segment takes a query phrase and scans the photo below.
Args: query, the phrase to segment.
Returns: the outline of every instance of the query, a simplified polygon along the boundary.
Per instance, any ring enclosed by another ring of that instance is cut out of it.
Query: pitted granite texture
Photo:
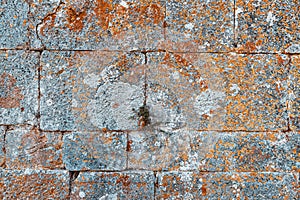
[[[126,150],[127,140],[126,133],[109,133],[87,132],[78,132],[74,133],[65,135],[63,141],[64,142],[63,149],[63,161],[67,169],[72,171],[89,170],[122,170],[126,168]]]
[[[24,170],[1,170],[0,173],[0,185],[2,185],[4,190],[3,195],[5,198],[3,199],[66,199],[68,196],[69,184],[69,174],[67,171],[57,170],[37,170],[28,169]]]
[[[0,120],[0,124],[14,125],[19,124],[29,124],[36,125],[37,123],[36,115],[38,114],[38,74],[39,54],[38,52],[19,50],[9,50],[7,51],[0,51]]]
[[[167,199],[174,200],[223,200],[227,199],[244,200],[250,199],[265,200],[275,199],[290,200],[300,199],[300,30],[300,0],[66,0],[0,0],[0,199],[8,199],[119,200]]]
[[[103,128],[111,130],[123,130],[138,129],[138,109],[144,105],[144,55],[140,53],[98,52],[73,52],[46,51],[42,53],[41,64],[41,128],[44,130],[102,130]]]
[[[33,169],[60,169],[64,168],[62,160],[62,134],[58,133],[42,132],[34,128],[30,127],[18,127],[14,129],[6,131],[5,145],[6,155],[6,168],[9,169],[19,169],[19,170],[28,168]]]
[[[43,8],[45,3],[40,1],[32,4],[34,11],[34,16],[38,16],[40,20],[32,20],[33,26],[36,27],[36,35],[31,36],[33,40],[32,45],[38,47],[39,43],[49,49],[85,50],[89,49],[114,50],[143,50],[156,49],[160,41],[163,41],[163,27],[165,12],[165,1],[161,0],[98,0],[92,1],[88,0],[84,1],[70,0],[58,4],[58,1],[54,1],[49,5],[47,3],[47,9]]]
[[[184,127],[199,130],[245,130],[249,131],[274,130],[287,130],[288,108],[288,66],[289,58],[284,55],[275,55],[257,54],[253,55],[239,54],[210,54],[206,53],[200,54],[195,53],[191,54],[187,53],[148,53],[147,82],[147,104],[149,107],[151,122],[159,126],[169,128],[180,128]]]
[[[150,199],[154,199],[154,182],[155,180],[153,172],[132,172],[125,172],[121,173],[113,172],[108,173],[96,172],[87,173],[85,172],[80,173],[76,180],[75,179],[73,183],[74,187],[72,188],[71,195],[71,199],[97,199],[95,198],[104,199],[133,199],[131,200],[139,199],[143,199],[147,200]],[[102,186],[105,185],[105,187]]]
[[[26,0],[1,0],[0,9],[0,49],[9,49],[16,48],[20,49],[29,46],[29,34],[28,30],[29,24],[28,14],[29,10],[29,5]]]

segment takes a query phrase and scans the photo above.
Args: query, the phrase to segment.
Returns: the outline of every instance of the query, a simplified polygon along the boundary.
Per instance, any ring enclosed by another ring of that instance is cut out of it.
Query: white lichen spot
[[[195,101],[194,103],[194,107],[195,109],[199,115],[208,114],[206,115],[212,116],[211,112],[210,111],[215,109],[220,108],[220,106],[219,104],[226,96],[224,92],[213,91],[211,90],[206,90],[206,91],[197,96]]]
[[[84,84],[86,84],[90,86],[92,88],[97,88],[99,82],[98,78],[99,80],[99,76],[98,76],[94,74],[87,74],[89,75],[85,76],[84,80]]]
[[[238,20],[238,15],[243,12],[243,9],[241,8],[237,8],[235,14],[235,20],[236,18],[235,22],[236,20],[236,24],[235,28],[237,29],[238,25],[238,21],[237,18]]]
[[[272,26],[275,24],[272,22],[276,21],[276,18],[271,11],[269,11],[267,17],[266,21],[271,24],[269,25]]]
[[[120,3],[120,5],[126,8],[128,8],[129,7],[127,3],[128,2],[126,2],[122,0]]]
[[[185,24],[185,28],[191,30],[194,28],[194,24],[192,23],[187,23],[189,24]]]
[[[230,86],[230,91],[234,91],[232,95],[233,96],[235,96],[239,93],[240,89],[237,84],[232,84],[231,88]]]
[[[53,105],[53,101],[50,99],[49,98],[46,102],[47,105],[49,106]]]
[[[174,79],[179,79],[180,77],[180,75],[178,71],[176,71],[172,74]]]
[[[83,198],[87,195],[82,191],[79,192],[79,197],[82,198]]]

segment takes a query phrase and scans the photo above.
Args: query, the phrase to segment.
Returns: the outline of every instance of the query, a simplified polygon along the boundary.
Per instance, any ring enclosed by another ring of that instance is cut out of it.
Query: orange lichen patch
[[[23,94],[21,94],[21,90],[16,86],[15,87],[16,81],[16,79],[11,75],[4,72],[0,77],[0,88],[4,88],[3,89],[5,96],[0,96],[0,107],[5,108],[15,108],[20,107],[20,101],[25,98]]]
[[[204,91],[208,89],[208,85],[206,81],[205,80],[201,80],[201,75],[199,70],[190,62],[186,59],[181,56],[182,55],[177,54],[173,54],[175,59],[175,62],[172,60],[169,53],[166,53],[164,59],[164,61],[160,64],[165,64],[169,66],[170,68],[177,69],[175,70],[184,77],[186,77],[189,81],[189,79],[193,79],[192,86],[196,85],[198,83],[200,90],[200,91]]]
[[[124,27],[131,27],[130,23],[134,23],[137,26],[144,26],[149,23],[158,24],[164,21],[164,13],[161,6],[157,2],[157,4],[150,2],[145,2],[140,4],[147,4],[145,5],[139,5],[128,3],[128,7],[125,7],[119,4],[113,5],[112,1],[97,0],[94,10],[98,19],[98,25],[102,27],[103,30],[108,30],[114,35],[121,33]]]
[[[131,184],[130,177],[129,175],[120,175],[116,181],[117,184],[121,183],[123,188],[128,189]]]
[[[77,31],[81,31],[83,27],[84,26],[83,21],[87,15],[86,11],[81,12],[77,13],[76,12],[73,8],[69,7],[71,8],[67,8],[66,13],[68,15],[67,18],[68,23],[67,26],[69,29],[76,32]]]
[[[112,20],[113,16],[111,13],[113,9],[113,5],[104,0],[97,0],[96,4],[96,8],[94,10],[99,21],[98,22],[101,27],[105,30],[107,30],[109,26],[109,22]]]
[[[51,14],[46,17],[45,16],[44,22],[47,23],[43,25],[40,30],[42,36],[45,36],[45,32],[44,34],[45,29],[51,27],[49,28],[54,27],[55,23],[56,15],[54,12],[53,14]]]

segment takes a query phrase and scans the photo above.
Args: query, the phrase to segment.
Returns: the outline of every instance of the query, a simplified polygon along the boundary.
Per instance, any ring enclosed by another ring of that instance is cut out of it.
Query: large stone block
[[[48,171],[40,170],[35,170],[28,169],[24,170],[4,170],[0,171],[0,184],[4,187],[0,187],[4,192],[0,193],[4,198],[3,199],[62,199],[67,199],[69,192],[69,175],[68,171],[58,170],[46,170]],[[1,176],[2,172],[2,178]]]
[[[0,124],[7,124],[11,125],[20,124],[36,124],[36,116],[38,112],[38,70],[39,54],[38,52],[24,51],[20,51],[0,51]]]
[[[224,52],[232,50],[234,39],[234,0],[222,1],[214,0],[210,1],[174,0],[167,0],[166,20],[165,24],[166,30],[166,35],[165,48],[172,51],[181,52]]]
[[[144,104],[144,58],[143,54],[132,53],[108,52],[52,52],[46,51],[42,54],[41,91],[41,128],[45,130],[102,130],[102,128],[113,130],[128,130],[139,128],[140,109]]]
[[[4,141],[5,143],[4,139],[5,141],[5,134],[6,128],[2,126],[0,126],[0,168],[4,167],[5,165],[5,146]]]
[[[288,173],[267,173],[263,172],[259,173],[250,172],[246,173],[215,173],[179,172],[162,172],[158,174],[158,181],[156,193],[156,199],[289,199],[287,200],[297,199],[299,178],[298,174]]]
[[[28,127],[18,127],[12,130],[8,130],[6,134],[6,142],[5,146],[6,152],[6,169],[24,169],[28,168],[33,169],[62,169],[64,166],[62,160],[62,134],[60,133],[41,132],[36,129]]]
[[[161,0],[140,1],[136,0],[111,0],[81,1],[71,0],[60,4],[57,0],[50,3],[39,2],[35,1],[32,5],[34,7],[32,25],[37,28],[37,36],[33,36],[37,41],[33,42],[34,47],[42,43],[47,49],[86,50],[106,50],[134,50],[138,49],[141,50],[156,49],[160,41],[164,39],[163,32],[163,25],[165,14],[165,2]]]
[[[64,135],[63,158],[64,163],[67,169],[72,171],[87,170],[121,170],[126,168],[127,154],[126,149],[127,141],[127,137],[126,133],[110,133],[88,132],[75,132],[77,133],[68,134]]]
[[[2,0],[0,6],[0,36],[1,34],[0,41],[0,49],[26,48],[29,44],[29,34],[28,29],[29,21],[28,17],[29,7],[27,0]]]
[[[294,55],[296,56],[291,56],[291,61],[290,65],[289,76],[290,86],[289,90],[290,106],[289,104],[290,112],[290,127],[291,129],[296,131],[300,131],[300,56],[298,55]]]
[[[199,54],[179,53],[148,53],[147,86],[147,105],[149,109],[149,119],[152,125],[167,128],[180,128],[185,127],[200,130],[246,130],[250,131],[275,130],[287,130],[288,113],[287,109],[288,95],[288,67],[286,67],[289,60],[287,56],[283,55],[271,55],[259,54],[255,55],[233,54],[215,54],[203,53]]]
[[[256,133],[238,132],[234,133],[216,132],[201,132],[181,130],[177,131],[150,131],[145,131],[129,133],[128,162],[128,167],[132,169],[141,169],[161,171],[162,170],[179,170],[183,171],[190,170],[213,171],[238,171],[242,172],[255,171],[271,171],[276,172],[281,171],[283,172],[300,171],[300,162],[298,149],[300,142],[300,135],[296,133]]]
[[[299,1],[295,0],[284,0],[275,2],[270,0],[264,1],[252,0],[248,1],[242,0],[236,0],[235,16],[236,37],[237,43],[237,50],[241,52],[264,52],[268,53],[279,52],[300,53],[300,30]]]
[[[153,172],[124,172],[120,173],[112,172],[81,172],[77,178],[72,184],[71,199],[128,199],[132,200],[139,199],[154,199],[154,176]]]

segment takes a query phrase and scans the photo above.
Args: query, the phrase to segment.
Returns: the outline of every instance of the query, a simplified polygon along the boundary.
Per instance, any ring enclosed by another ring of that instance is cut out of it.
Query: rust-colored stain
[[[86,11],[80,12],[81,13],[76,13],[76,12],[73,8],[69,7],[66,12],[68,16],[67,15],[67,20],[68,22],[67,27],[71,30],[76,32],[77,31],[81,31],[83,27],[84,26],[83,21],[87,15]]]
[[[108,31],[114,36],[120,34],[124,28],[132,27],[132,23],[136,26],[144,26],[150,23],[152,23],[156,25],[164,21],[164,14],[162,6],[157,3],[147,2],[143,2],[142,5],[137,5],[134,3],[128,3],[128,7],[125,7],[119,4],[114,4],[112,0],[97,0],[94,5],[88,2],[83,10],[77,13],[72,6],[65,7],[63,8],[66,14],[66,27],[70,30],[75,32],[79,32],[85,27],[85,23],[89,23],[92,19],[96,19],[96,24],[101,27],[103,31]],[[51,28],[55,26],[56,13],[47,16],[44,21],[48,23],[44,25],[40,30],[43,37],[45,28]]]
[[[123,185],[121,186],[125,188],[125,189],[129,187],[131,183],[130,178],[130,176],[128,175],[119,175],[121,176],[117,179],[116,183],[118,184],[120,183]]]
[[[20,107],[20,101],[24,99],[24,95],[22,93],[21,95],[21,91],[16,85],[16,79],[11,75],[4,72],[0,77],[0,87],[3,92],[3,93],[0,97],[0,107],[5,108],[15,108]]]

